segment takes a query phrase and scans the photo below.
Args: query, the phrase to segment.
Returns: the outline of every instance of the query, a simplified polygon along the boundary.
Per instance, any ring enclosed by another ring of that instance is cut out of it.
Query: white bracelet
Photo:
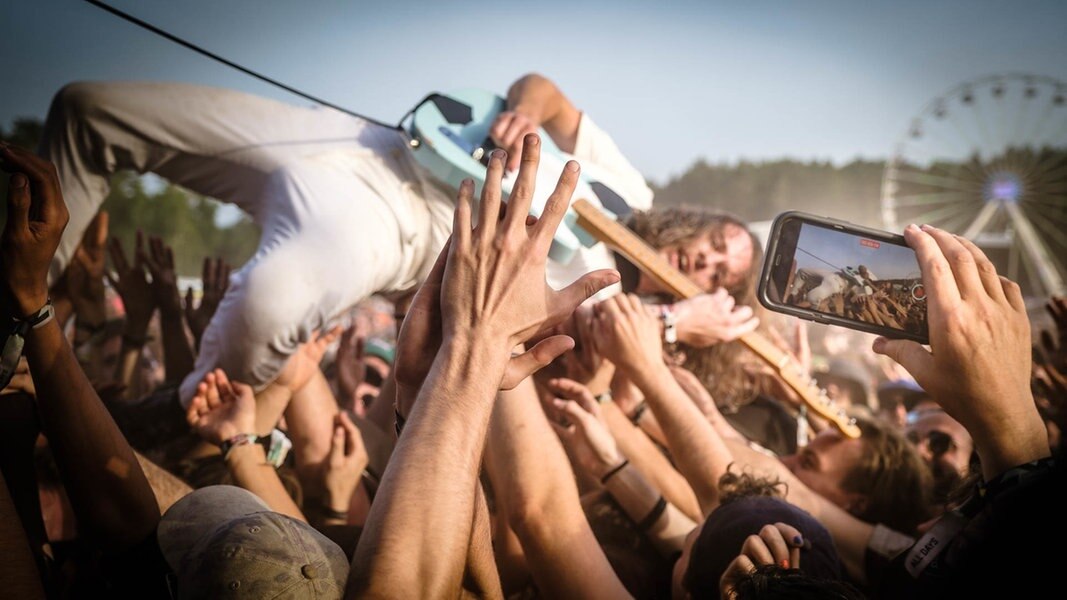
[[[664,304],[660,306],[660,316],[664,324],[664,342],[668,344],[674,344],[678,342],[677,331],[677,317],[673,310],[671,305]]]

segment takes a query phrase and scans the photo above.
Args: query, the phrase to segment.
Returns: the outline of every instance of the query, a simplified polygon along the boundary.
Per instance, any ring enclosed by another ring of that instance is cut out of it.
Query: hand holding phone
[[[901,236],[839,221],[798,212],[787,212],[779,216],[773,224],[759,287],[759,300],[767,309],[823,323],[841,326],[894,338],[904,338],[928,344],[926,296],[916,255]]]

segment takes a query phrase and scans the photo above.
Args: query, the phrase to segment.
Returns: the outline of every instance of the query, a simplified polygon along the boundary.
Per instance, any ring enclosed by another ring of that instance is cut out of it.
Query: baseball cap
[[[343,596],[350,566],[341,548],[307,524],[271,510],[262,500],[247,490],[233,486],[217,485],[198,489],[175,503],[163,516],[156,533],[163,556],[177,577],[178,598],[339,598]]]

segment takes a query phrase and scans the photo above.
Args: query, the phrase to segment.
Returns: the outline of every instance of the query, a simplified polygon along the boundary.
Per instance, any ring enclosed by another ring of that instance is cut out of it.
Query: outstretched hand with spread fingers
[[[470,331],[480,330],[498,339],[510,349],[530,339],[539,332],[557,325],[569,316],[580,303],[601,289],[619,280],[619,274],[612,270],[601,270],[586,274],[561,291],[553,290],[544,279],[547,255],[553,236],[567,209],[579,176],[579,164],[573,160],[567,163],[539,219],[528,219],[542,142],[536,134],[525,135],[518,176],[502,216],[500,210],[502,199],[501,182],[506,157],[502,151],[494,151],[489,163],[478,212],[477,225],[473,223],[473,183],[468,180],[461,187],[455,215],[452,239],[442,287],[442,324],[445,338],[468,335]],[[517,359],[527,376],[574,345],[569,337],[556,335],[544,338]]]

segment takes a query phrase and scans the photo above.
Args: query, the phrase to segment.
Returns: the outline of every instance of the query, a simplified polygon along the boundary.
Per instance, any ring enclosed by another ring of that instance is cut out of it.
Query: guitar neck
[[[680,298],[687,299],[705,293],[702,289],[628,228],[612,219],[587,200],[579,199],[571,205],[578,216],[577,224],[598,240],[611,246],[666,290]],[[798,381],[799,377],[787,371],[792,362],[790,356],[776,347],[768,339],[757,333],[748,333],[736,339],[743,345],[773,367],[810,407],[822,416],[828,419],[844,434],[854,438],[859,436],[859,429],[838,410],[832,410],[828,400],[820,390],[812,390]]]

